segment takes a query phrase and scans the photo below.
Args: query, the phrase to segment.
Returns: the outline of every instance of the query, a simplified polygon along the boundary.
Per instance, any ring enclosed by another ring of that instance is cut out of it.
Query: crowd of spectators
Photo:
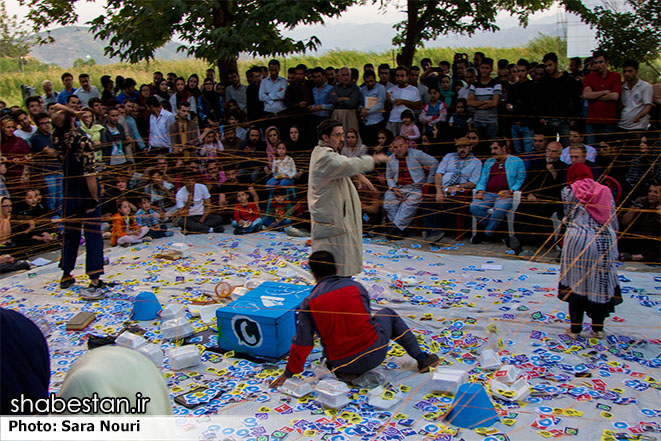
[[[542,60],[494,60],[477,51],[471,61],[466,54],[457,54],[453,62],[422,59],[419,66],[364,65],[362,75],[356,68],[310,67],[300,64],[287,70],[285,79],[277,60],[247,70],[244,85],[238,72],[229,72],[226,86],[217,81],[215,69],[208,69],[202,82],[196,73],[186,78],[154,71],[152,83],[139,85],[131,78],[79,74],[77,89],[71,73],[63,73],[59,93],[51,80],[42,82],[43,95],[26,97],[24,107],[0,105],[1,119],[0,205],[0,268],[15,269],[14,260],[61,244],[63,153],[54,140],[51,116],[58,111],[73,118],[77,132],[90,140],[97,172],[104,232],[113,245],[126,245],[171,235],[175,227],[186,233],[219,233],[231,225],[234,234],[247,234],[267,228],[305,237],[309,222],[306,193],[310,153],[317,143],[315,126],[328,117],[341,121],[345,133],[341,154],[351,157],[386,152],[391,159],[368,176],[371,185],[356,181],[362,204],[365,235],[383,234],[392,241],[415,235],[432,244],[451,234],[475,243],[501,240],[518,254],[531,255],[540,247],[561,245],[562,229],[557,226],[564,216],[561,196],[570,164],[586,163],[595,179],[612,189],[620,220],[621,259],[652,261],[659,260],[661,204],[660,124],[661,84],[650,85],[638,77],[639,63],[627,60],[619,72],[610,69],[608,53],[597,51],[588,59],[573,58],[567,70],[561,68],[556,53],[547,53]]]

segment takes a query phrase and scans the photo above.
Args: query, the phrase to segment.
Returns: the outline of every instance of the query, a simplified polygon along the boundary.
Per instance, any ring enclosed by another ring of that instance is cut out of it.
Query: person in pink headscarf
[[[272,166],[275,156],[275,151],[278,145],[281,141],[280,131],[275,126],[271,126],[266,129],[265,133],[266,141],[266,150],[269,170]]]
[[[561,273],[558,290],[558,298],[569,303],[569,315],[572,327],[565,333],[575,340],[582,330],[584,312],[592,319],[592,337],[604,338],[603,322],[614,309],[615,304],[621,300],[615,263],[618,255],[616,232],[618,227],[613,198],[610,188],[596,182],[589,167],[581,163],[574,163],[567,172],[567,185],[562,191],[562,198],[565,205],[565,222],[567,226],[561,257]]]

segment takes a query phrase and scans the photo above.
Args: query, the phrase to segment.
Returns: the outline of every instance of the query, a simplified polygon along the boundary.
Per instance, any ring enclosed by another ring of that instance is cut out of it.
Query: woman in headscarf
[[[188,77],[186,89],[189,93],[197,99],[200,95],[201,91],[199,87],[199,78],[197,74],[193,73]],[[193,110],[196,111],[196,109]]]
[[[60,390],[59,397],[64,399],[90,397],[95,393],[101,398],[111,397],[113,398],[124,397],[129,399],[131,407],[136,407],[136,394],[141,393],[143,397],[150,398],[146,405],[144,415],[172,415],[172,407],[169,397],[169,392],[162,375],[153,362],[144,355],[134,350],[115,346],[105,346],[89,351],[74,362],[67,374]]]
[[[214,90],[214,84],[212,78],[206,78],[204,81],[202,91],[198,101],[198,108],[197,106],[198,117],[201,123],[201,127],[211,126],[213,128],[218,128],[224,116],[224,107],[222,98],[220,94]]]
[[[618,255],[616,232],[618,228],[614,202],[611,189],[594,181],[592,172],[586,164],[576,163],[571,166],[567,173],[567,185],[562,191],[562,197],[565,207],[567,230],[565,235],[561,258],[561,273],[558,290],[558,298],[569,303],[569,315],[572,327],[566,333],[574,340],[581,333],[584,313],[591,317],[593,337],[604,338],[603,322],[614,309],[616,301],[621,301],[615,264]]]
[[[279,130],[275,126],[271,126],[266,129],[265,135],[266,141],[266,151],[268,162],[268,167],[271,168],[275,155],[275,150],[277,146],[281,142],[281,138]]]
[[[170,93],[168,83],[166,79],[161,79],[157,86],[156,90],[155,90],[154,94],[161,103],[164,101],[169,101],[172,94]]]
[[[175,92],[170,98],[170,102],[172,109],[176,112],[177,107],[180,102],[188,102],[190,105],[190,109],[194,111],[197,109],[196,99],[187,89],[186,80],[182,77],[178,77],[175,81]]]
[[[441,95],[440,100],[445,103],[448,109],[454,110],[455,103],[454,100],[456,94],[453,90],[452,85],[452,80],[448,75],[444,75],[440,81],[440,93]]]
[[[358,157],[362,156],[367,155],[367,147],[363,145],[358,134],[356,130],[352,128],[347,130],[345,137],[345,142],[340,154],[349,157]]]
[[[1,415],[18,414],[36,414],[27,409],[17,412],[11,407],[11,400],[23,397],[30,400],[47,399],[50,375],[50,359],[47,343],[41,331],[32,321],[15,311],[0,308],[0,361],[0,411]]]
[[[81,123],[80,128],[87,136],[92,142],[96,146],[100,145],[103,137],[103,133],[105,130],[104,126],[96,122],[94,115],[92,111],[89,107],[86,107],[81,110],[80,121]]]
[[[646,196],[650,184],[661,181],[661,161],[659,144],[660,140],[655,140],[651,133],[643,133],[640,137],[638,146],[639,150],[637,155],[634,156],[626,172],[626,181],[632,189],[629,199],[633,200],[639,197]]]

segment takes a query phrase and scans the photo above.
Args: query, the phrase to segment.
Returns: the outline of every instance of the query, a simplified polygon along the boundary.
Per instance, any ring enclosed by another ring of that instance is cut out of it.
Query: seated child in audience
[[[201,139],[202,139],[202,143],[198,152],[198,156],[205,161],[216,159],[223,150],[224,152],[224,147],[219,139],[219,135],[218,131],[210,128],[206,128],[202,134]]]
[[[270,229],[281,230],[293,223],[291,217],[294,210],[293,206],[287,197],[287,189],[280,187],[274,189],[272,198],[269,202],[267,209],[266,217],[264,220],[264,225]]]
[[[145,226],[141,227],[137,225],[135,218],[131,214],[131,210],[130,205],[126,199],[119,199],[117,203],[118,211],[112,218],[112,234],[110,243],[112,246],[121,245],[126,246],[130,244],[142,243],[144,236],[149,232],[149,228]]]
[[[266,166],[264,167],[267,174],[272,174],[273,176],[266,183],[267,188],[272,189],[276,186],[292,186],[297,172],[295,163],[292,157],[287,155],[287,146],[281,141],[276,148],[276,153],[271,170]]]
[[[400,131],[400,135],[407,139],[408,144],[412,147],[415,148],[421,137],[420,131],[414,121],[414,116],[413,112],[409,110],[405,110],[401,115],[402,123],[403,123]]]
[[[175,203],[175,193],[173,184],[164,180],[161,171],[156,169],[152,169],[149,174],[149,184],[145,187],[144,192],[150,199],[150,206],[154,209],[160,212],[161,217],[165,219],[176,212],[177,210]]]
[[[234,218],[231,223],[232,227],[234,227],[234,234],[237,235],[255,232],[261,229],[263,222],[259,215],[259,209],[257,203],[253,202],[249,202],[249,194],[245,191],[238,191],[236,196],[238,201],[234,209]]]
[[[148,235],[155,239],[165,237],[169,237],[173,236],[173,232],[167,230],[167,226],[164,224],[160,224],[161,215],[153,209],[151,207],[149,196],[143,196],[140,201],[140,207],[136,213],[135,217],[136,219],[136,223],[141,227],[149,227]]]

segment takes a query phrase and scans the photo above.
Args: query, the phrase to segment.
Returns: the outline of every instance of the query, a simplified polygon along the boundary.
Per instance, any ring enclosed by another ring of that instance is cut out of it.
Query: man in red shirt
[[[388,353],[390,339],[403,346],[409,355],[418,361],[418,371],[423,374],[438,363],[439,357],[435,354],[428,354],[420,349],[416,337],[395,311],[389,308],[383,308],[372,316],[370,312],[370,298],[364,286],[348,277],[338,276],[334,256],[326,251],[316,251],[309,256],[310,270],[315,279],[316,285],[298,309],[298,321],[296,333],[292,343],[289,358],[285,372],[271,383],[271,387],[275,388],[283,384],[287,378],[303,371],[305,362],[314,347],[315,334],[319,335],[328,367],[347,382],[380,365]]]
[[[593,72],[586,76],[584,82],[583,97],[588,100],[588,106],[586,130],[587,136],[586,141],[588,145],[597,145],[603,140],[607,141],[607,135],[616,131],[617,115],[617,102],[621,93],[622,85],[620,75],[616,72],[609,71],[608,66],[609,59],[607,53],[602,50],[593,51],[591,67]]]

